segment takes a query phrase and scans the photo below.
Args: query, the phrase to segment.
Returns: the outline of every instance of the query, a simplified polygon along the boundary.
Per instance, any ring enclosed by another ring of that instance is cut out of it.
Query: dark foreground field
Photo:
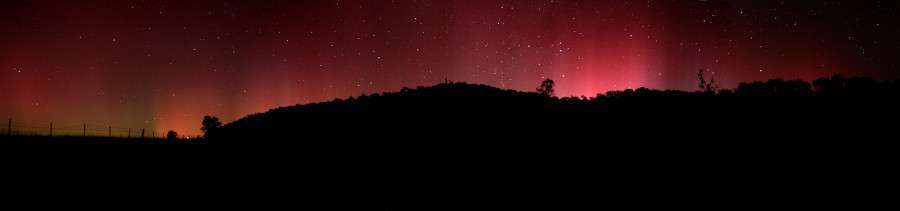
[[[71,136],[56,136],[52,137],[46,136],[10,136],[0,135],[0,144],[42,145],[88,145],[99,144],[122,145],[184,145],[203,144],[206,142],[199,140],[175,140],[144,138],[127,138],[93,137]]]

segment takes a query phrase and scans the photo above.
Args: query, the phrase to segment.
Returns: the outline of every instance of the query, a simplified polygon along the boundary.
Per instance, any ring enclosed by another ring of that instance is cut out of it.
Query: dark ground
[[[191,208],[338,210],[521,210],[678,209],[703,210],[764,209],[875,209],[892,201],[888,193],[896,188],[898,100],[895,95],[808,94],[804,96],[789,96],[787,91],[758,95],[670,92],[634,91],[593,99],[553,99],[532,94],[513,93],[482,87],[452,87],[405,90],[400,93],[278,109],[227,124],[199,148],[99,149],[56,150],[7,159],[39,163],[40,168],[65,172],[61,177],[44,176],[44,183],[60,183],[60,177],[84,189],[101,183],[106,193],[133,193],[137,195],[114,194],[130,207]],[[145,197],[164,198],[147,204]],[[50,168],[61,162],[72,165]]]

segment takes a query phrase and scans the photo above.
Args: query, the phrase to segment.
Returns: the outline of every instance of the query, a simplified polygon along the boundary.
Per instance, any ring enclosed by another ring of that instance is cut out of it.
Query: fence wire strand
[[[127,138],[155,138],[160,137],[164,133],[159,133],[155,130],[151,129],[98,124],[85,123],[79,124],[60,124],[48,122],[44,123],[28,122],[9,119],[1,126],[0,136],[8,135],[19,136],[79,136],[102,137]]]

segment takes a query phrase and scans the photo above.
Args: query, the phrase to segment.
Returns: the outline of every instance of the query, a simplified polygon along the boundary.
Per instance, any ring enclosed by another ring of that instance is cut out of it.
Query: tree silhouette
[[[697,75],[699,80],[699,87],[702,91],[710,93],[714,93],[718,88],[719,87],[715,84],[715,80],[714,76],[707,82],[704,77],[704,73],[705,71],[704,69],[700,69]]]
[[[171,131],[168,131],[166,136],[168,140],[173,141],[177,139],[178,137],[178,133],[174,131],[170,130]]]
[[[551,79],[545,79],[537,89],[536,91],[542,95],[550,97],[555,96],[555,88],[554,90],[555,82]]]
[[[210,134],[215,132],[216,130],[222,126],[222,122],[216,117],[210,116],[204,116],[201,129],[204,133],[204,138],[209,138]]]

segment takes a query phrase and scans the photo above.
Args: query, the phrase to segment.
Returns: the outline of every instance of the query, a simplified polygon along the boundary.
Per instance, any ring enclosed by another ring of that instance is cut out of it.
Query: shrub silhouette
[[[172,141],[174,141],[178,139],[178,133],[174,131],[171,130],[167,132],[166,136],[167,140]]]
[[[782,79],[774,79],[766,82],[740,83],[735,91],[738,94],[748,96],[788,96],[793,97],[810,96],[813,92],[811,85],[807,82],[800,80],[794,80],[786,81]]]
[[[845,89],[846,82],[847,80],[845,76],[837,74],[829,78],[821,78],[814,80],[813,84],[816,90],[820,95],[833,96],[842,95]]]

